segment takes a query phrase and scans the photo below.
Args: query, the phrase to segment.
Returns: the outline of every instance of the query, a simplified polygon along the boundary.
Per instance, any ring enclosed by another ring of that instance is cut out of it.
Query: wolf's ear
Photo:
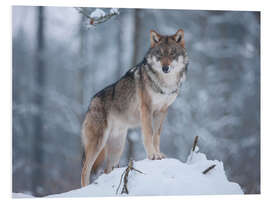
[[[175,33],[177,34],[173,35],[175,41],[181,45],[183,47],[185,47],[184,36],[184,31],[181,29],[180,29]]]
[[[153,47],[159,42],[161,37],[156,31],[152,30],[150,32],[151,46],[152,47]]]

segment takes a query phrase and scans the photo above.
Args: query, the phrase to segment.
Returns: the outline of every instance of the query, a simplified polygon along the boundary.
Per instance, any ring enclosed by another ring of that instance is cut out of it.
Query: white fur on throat
[[[160,61],[159,62],[155,56],[154,56],[149,59],[148,58],[148,62],[159,75],[159,78],[158,78],[151,72],[148,73],[153,81],[162,89],[162,91],[168,94],[178,89],[180,83],[182,83],[185,79],[185,74],[183,74],[182,79],[181,77],[179,82],[178,80],[178,73],[182,71],[185,67],[184,61],[184,57],[179,55],[178,60],[173,60],[171,64],[169,66],[169,71],[168,73],[164,73],[162,69],[162,65]],[[162,81],[159,80],[161,79]]]

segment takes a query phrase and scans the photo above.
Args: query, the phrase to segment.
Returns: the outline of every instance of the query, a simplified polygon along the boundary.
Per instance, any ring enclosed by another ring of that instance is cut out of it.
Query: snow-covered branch
[[[120,14],[119,10],[116,8],[111,8],[109,13],[105,13],[102,9],[95,9],[92,13],[88,14],[83,8],[79,8],[75,7],[76,10],[84,16],[89,19],[89,25],[90,27],[95,26],[98,24],[104,23],[105,22],[112,18],[112,17]]]

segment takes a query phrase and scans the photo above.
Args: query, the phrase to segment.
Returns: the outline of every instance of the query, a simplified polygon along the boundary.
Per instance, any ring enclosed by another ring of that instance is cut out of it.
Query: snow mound
[[[137,196],[138,195],[204,195],[227,194],[243,194],[243,192],[238,184],[231,182],[229,182],[225,174],[222,162],[218,161],[207,160],[205,154],[197,152],[197,153],[194,152],[188,163],[183,163],[176,159],[150,160],[145,159],[145,160],[134,162],[134,168],[144,173],[142,174],[133,170],[129,173],[127,188],[128,186],[129,195]],[[118,194],[115,194],[120,183],[120,179],[126,167],[114,169],[110,174],[103,174],[94,182],[90,185],[86,187],[61,194],[53,195],[48,197],[77,197],[100,196],[110,196],[121,195],[123,185],[123,181],[119,188]],[[214,164],[217,166],[205,174],[201,173],[206,169]]]
[[[176,159],[169,158],[161,160],[149,160],[147,159],[139,161],[135,161],[133,167],[143,173],[143,174],[133,170],[129,173],[127,186],[129,193],[128,195],[135,196],[160,195],[202,195],[243,194],[243,191],[237,183],[229,182],[225,174],[225,173],[222,161],[212,160],[207,160],[206,155],[197,151],[191,153],[186,164]],[[86,187],[60,194],[50,195],[46,197],[72,197],[109,196],[122,195],[126,196],[128,194],[121,194],[123,186],[123,179],[119,187],[121,177],[126,168],[126,167],[114,169],[110,174],[103,174],[95,181]],[[214,165],[216,166],[205,174],[202,172]],[[13,197],[27,197],[21,194],[13,194]],[[116,192],[119,185],[118,195]]]

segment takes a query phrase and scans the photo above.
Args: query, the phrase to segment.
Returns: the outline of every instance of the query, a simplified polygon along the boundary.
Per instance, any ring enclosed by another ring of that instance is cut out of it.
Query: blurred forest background
[[[239,183],[246,194],[260,193],[260,12],[179,10],[125,9],[119,9],[120,14],[93,28],[87,28],[87,19],[72,7],[37,7],[15,6],[12,13],[13,112],[13,168],[13,192],[23,192],[38,196],[63,192],[80,187],[81,155],[80,127],[91,98],[97,92],[118,79],[131,67],[141,61],[150,45],[150,28],[162,34],[174,34],[178,28],[184,28],[186,45],[190,60],[189,70],[186,81],[183,85],[180,95],[170,108],[163,129],[161,139],[161,150],[169,157],[173,157],[185,162],[190,150],[195,136],[199,135],[199,146],[201,151],[207,154],[208,158],[222,160],[229,180]],[[125,150],[119,165],[125,166],[130,157],[139,160],[146,158],[139,129],[129,131]],[[96,8],[87,8],[86,12],[91,13]],[[103,8],[108,13],[109,9]]]

